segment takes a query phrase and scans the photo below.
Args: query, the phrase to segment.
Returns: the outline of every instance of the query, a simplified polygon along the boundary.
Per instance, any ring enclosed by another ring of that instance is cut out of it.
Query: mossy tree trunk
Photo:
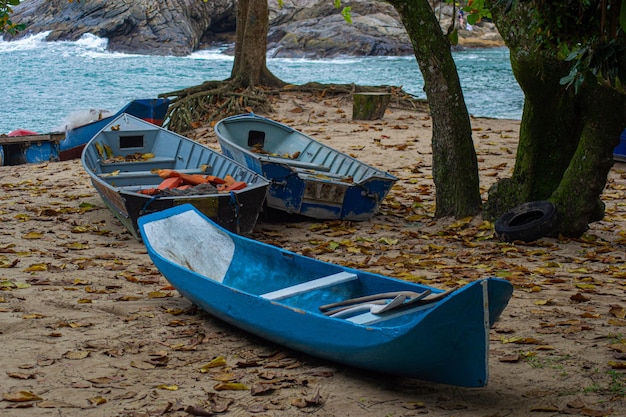
[[[626,126],[626,96],[604,86],[598,85],[594,87],[587,87],[579,96],[582,103],[582,119],[583,125],[576,150],[558,186],[549,198],[557,205],[559,216],[559,232],[565,236],[578,237],[586,231],[591,222],[601,220],[604,216],[604,205],[600,198],[607,181],[608,174],[613,164],[613,150],[618,143],[620,134]]]
[[[512,177],[501,180],[490,189],[484,215],[488,218],[494,218],[524,202],[536,200],[550,200],[556,205],[559,216],[557,231],[566,236],[579,237],[587,230],[589,224],[602,218],[604,214],[600,196],[605,186],[608,173],[613,163],[612,154],[614,148],[619,142],[620,133],[626,126],[626,97],[615,90],[602,85],[590,86],[586,84],[578,94],[562,85],[559,80],[569,73],[570,64],[557,55],[557,50],[538,46],[536,42],[536,34],[527,23],[533,18],[531,5],[517,2],[510,13],[505,13],[496,6],[492,10],[494,20],[510,51],[513,72],[524,93],[525,97],[516,162]]]
[[[442,31],[428,0],[387,0],[398,12],[411,40],[417,62],[423,75],[426,94],[430,108],[433,123],[432,136],[433,164],[433,179],[436,189],[436,217],[450,216],[461,217],[478,214],[482,204],[480,195],[477,159],[473,143],[471,126],[469,116],[458,76],[457,69],[451,53],[450,43]]]
[[[516,206],[528,201],[547,200],[559,184],[568,166],[577,146],[582,124],[573,93],[564,89],[559,83],[560,78],[568,73],[568,66],[554,56],[542,54],[529,54],[513,47],[510,51],[513,72],[524,93],[525,98],[514,171],[511,178],[500,181],[490,189],[488,202],[484,206],[484,217],[494,218]]]

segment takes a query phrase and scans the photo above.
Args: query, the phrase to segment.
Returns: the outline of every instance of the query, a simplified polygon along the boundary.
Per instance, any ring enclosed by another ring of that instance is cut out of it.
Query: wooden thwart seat
[[[134,178],[137,178],[154,176],[158,176],[158,172],[150,170],[148,171],[119,171],[107,172],[98,174],[98,176],[102,178],[107,177]],[[180,173],[187,174],[199,174],[203,175],[207,174],[199,168],[191,168],[189,169],[177,169],[176,171]]]
[[[330,168],[326,166],[314,163],[302,161],[295,159],[284,158],[269,156],[260,158],[261,161],[267,161],[279,164],[285,164],[296,168],[300,168],[307,169],[324,172],[329,172]]]
[[[331,286],[337,285],[355,280],[359,277],[356,274],[347,272],[338,273],[316,279],[267,293],[261,295],[261,297],[271,300],[279,300],[297,295],[314,290],[325,288]]]

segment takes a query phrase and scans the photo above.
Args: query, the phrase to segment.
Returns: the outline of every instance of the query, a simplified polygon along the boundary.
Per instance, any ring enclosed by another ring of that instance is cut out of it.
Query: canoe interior
[[[152,248],[158,253],[175,264],[181,265],[202,276],[234,289],[258,296],[326,276],[346,271],[342,266],[323,262],[287,251],[246,238],[228,233],[208,222],[196,212],[191,210],[145,226]],[[441,294],[443,290],[363,271],[351,270],[358,278],[327,287],[316,289],[281,299],[281,303],[299,309],[319,313],[319,306],[357,297],[394,291],[410,291],[421,292],[428,290]],[[384,322],[383,327],[403,325],[413,318],[409,315],[401,315],[396,318]],[[504,307],[495,303],[491,312],[490,324],[494,323]],[[189,241],[197,242],[192,248],[187,245]],[[211,251],[212,257],[203,256],[203,254]],[[431,307],[426,304],[423,309]]]
[[[250,233],[262,208],[268,185],[267,180],[252,171],[203,145],[182,136],[129,115],[125,114],[115,119],[95,136],[84,149],[82,156],[83,165],[92,178],[92,182],[110,208],[137,235],[137,218],[146,212],[157,211],[179,204],[192,203],[209,216],[230,230]],[[164,180],[158,174],[159,169],[171,169],[184,173],[199,173],[221,177],[231,175],[234,179],[248,184],[246,188],[228,193],[208,192],[204,193],[153,197],[139,192],[156,187]],[[99,149],[107,147],[115,158],[102,158]],[[246,217],[244,230],[236,230],[236,223]],[[138,158],[127,159],[131,154]],[[226,222],[233,223],[228,228]]]
[[[366,220],[378,211],[379,206],[397,179],[393,175],[364,163],[315,140],[304,134],[283,124],[251,114],[222,119],[215,128],[223,153],[272,180],[267,205],[276,209],[322,219]]]

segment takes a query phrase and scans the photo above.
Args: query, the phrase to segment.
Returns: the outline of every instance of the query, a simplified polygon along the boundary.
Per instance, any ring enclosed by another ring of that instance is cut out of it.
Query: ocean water
[[[0,134],[20,128],[32,130],[42,133],[58,130],[90,109],[116,111],[132,99],[153,98],[160,94],[196,85],[208,80],[224,80],[230,75],[233,59],[217,50],[200,51],[185,57],[132,55],[106,51],[107,40],[87,34],[76,42],[46,42],[44,33],[13,42],[0,41],[0,75],[3,85],[0,101]],[[296,59],[268,59],[268,67],[277,76],[287,82],[298,84],[309,82],[332,83],[353,83],[363,85],[387,85],[402,86],[404,90],[421,98],[425,98],[422,77],[414,57],[367,57],[324,60]],[[469,112],[474,116],[513,119],[521,119],[523,95],[511,72],[507,48],[456,51],[454,55]]]

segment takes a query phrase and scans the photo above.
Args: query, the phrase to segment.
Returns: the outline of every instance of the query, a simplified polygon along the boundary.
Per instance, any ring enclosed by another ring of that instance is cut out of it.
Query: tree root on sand
[[[402,108],[410,108],[423,110],[427,105],[424,100],[420,100],[405,92],[400,87],[380,86],[358,86],[351,84],[329,84],[309,83],[302,85],[286,85],[281,88],[272,88],[259,86],[244,88],[238,87],[228,80],[223,81],[208,81],[200,85],[158,95],[170,99],[165,125],[170,130],[182,134],[233,115],[252,112],[262,114],[272,113],[271,96],[278,96],[282,92],[299,92],[316,94],[321,99],[328,96],[344,95],[348,96],[356,92],[366,92],[370,91],[387,92],[392,94],[391,106]]]

